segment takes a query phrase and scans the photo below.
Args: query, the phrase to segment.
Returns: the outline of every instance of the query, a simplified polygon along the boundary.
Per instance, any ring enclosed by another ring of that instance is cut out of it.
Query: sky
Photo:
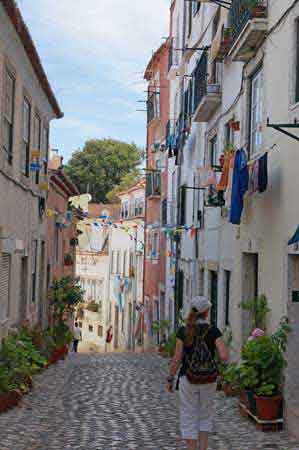
[[[146,113],[135,110],[145,108],[145,104],[137,102],[146,98],[143,76],[144,70],[154,50],[161,45],[169,30],[169,10],[170,0],[23,0],[17,0],[23,16],[33,38],[49,80],[65,117],[59,120],[53,120],[51,127],[51,147],[59,149],[67,162],[73,151],[83,147],[84,143],[87,139],[110,137],[145,146],[145,133]]]

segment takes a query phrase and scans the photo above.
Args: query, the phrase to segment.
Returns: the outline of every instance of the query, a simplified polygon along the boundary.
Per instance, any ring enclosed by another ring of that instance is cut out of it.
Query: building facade
[[[76,252],[76,276],[79,278],[81,286],[84,292],[84,304],[78,313],[78,321],[82,334],[82,341],[81,348],[88,350],[105,351],[105,340],[107,328],[107,318],[109,303],[108,297],[109,279],[109,260],[110,230],[111,224],[118,220],[120,209],[118,205],[100,204],[89,203],[88,208],[88,214],[86,218],[78,224],[79,236],[79,245]]]
[[[143,325],[143,288],[144,274],[143,270],[144,250],[144,222],[145,200],[145,183],[142,178],[136,185],[118,195],[121,202],[120,218],[110,226],[109,239],[109,287],[108,294],[109,308],[107,314],[107,325],[113,327],[113,334],[112,349],[117,350],[137,350],[143,346],[143,337],[142,333]]]
[[[161,333],[152,331],[152,325],[154,321],[167,320],[173,321],[174,301],[168,292],[169,288],[166,282],[166,274],[168,270],[167,261],[167,252],[168,246],[166,228],[168,219],[169,205],[167,196],[168,186],[168,155],[166,151],[166,144],[167,134],[170,126],[169,109],[169,83],[168,79],[169,49],[169,39],[154,53],[145,71],[145,78],[148,83],[147,116],[146,176],[146,212],[145,217],[146,235],[144,261],[144,295],[146,348],[160,343]]]
[[[146,221],[148,231],[152,227],[158,235],[166,229],[166,298],[175,297],[175,327],[179,322],[181,313],[187,312],[191,297],[205,294],[212,302],[211,321],[221,328],[231,327],[235,348],[239,350],[248,336],[252,318],[239,306],[243,302],[265,294],[270,310],[267,319],[268,332],[275,331],[283,315],[288,317],[292,328],[289,338],[285,390],[287,425],[292,432],[298,435],[299,398],[298,393],[296,349],[298,345],[299,298],[298,271],[298,211],[295,175],[297,158],[299,85],[298,68],[298,30],[299,4],[290,0],[283,2],[260,1],[246,4],[240,0],[232,0],[230,5],[226,3],[173,0],[170,6],[170,23],[168,79],[169,83],[169,105],[161,105],[156,109],[161,117],[168,110],[169,121],[165,140],[167,160],[167,218],[164,228],[158,219],[158,198],[152,210],[147,198]],[[149,88],[148,111],[150,118],[147,131],[148,153],[155,142],[155,132],[159,122],[153,113],[152,98]],[[158,79],[153,61],[148,70],[149,86]],[[145,306],[147,298],[160,298],[155,285],[154,292],[147,289],[145,280]],[[150,272],[148,257],[145,261],[145,273]],[[151,156],[148,156],[148,168],[152,168]],[[160,281],[159,275],[153,272],[153,278]],[[159,48],[153,59],[162,52]]]
[[[79,191],[63,171],[62,157],[58,155],[57,151],[50,152],[49,167],[49,190],[47,200],[47,208],[46,212],[47,220],[47,265],[46,269],[47,277],[47,288],[49,289],[53,280],[58,280],[66,276],[75,277],[76,271],[76,258],[77,234],[76,225],[73,214],[69,207],[69,198],[79,195]]]
[[[28,30],[14,1],[0,1],[0,100],[1,129],[0,136],[0,207],[1,211],[0,228],[0,339],[6,335],[10,326],[15,326],[28,318],[33,324],[44,319],[43,299],[46,294],[46,221],[45,217],[47,194],[48,172],[49,130],[51,119],[63,117],[61,111],[55,98]]]

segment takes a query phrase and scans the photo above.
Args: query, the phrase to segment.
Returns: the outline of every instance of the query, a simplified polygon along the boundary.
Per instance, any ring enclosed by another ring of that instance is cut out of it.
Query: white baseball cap
[[[191,301],[191,308],[195,308],[198,313],[202,313],[210,309],[212,305],[211,303],[206,297],[202,296],[195,296]]]

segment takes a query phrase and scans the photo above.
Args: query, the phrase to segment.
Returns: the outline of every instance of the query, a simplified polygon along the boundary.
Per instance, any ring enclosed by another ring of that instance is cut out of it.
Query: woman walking
[[[167,380],[167,390],[173,393],[175,377],[180,367],[179,378],[180,420],[181,434],[187,445],[187,450],[207,450],[209,433],[213,431],[214,403],[216,391],[217,369],[215,362],[215,356],[216,350],[223,363],[228,360],[229,352],[223,341],[221,332],[217,327],[209,324],[208,320],[211,304],[205,297],[194,297],[191,302],[191,310],[187,319],[186,327],[182,327],[178,330],[175,354],[170,367],[170,371]]]

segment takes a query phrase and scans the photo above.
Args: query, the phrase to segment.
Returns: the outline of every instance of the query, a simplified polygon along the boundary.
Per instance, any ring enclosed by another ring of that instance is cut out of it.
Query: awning
[[[293,236],[288,242],[288,244],[289,246],[294,244],[298,242],[299,242],[299,225],[298,225],[296,230]]]

